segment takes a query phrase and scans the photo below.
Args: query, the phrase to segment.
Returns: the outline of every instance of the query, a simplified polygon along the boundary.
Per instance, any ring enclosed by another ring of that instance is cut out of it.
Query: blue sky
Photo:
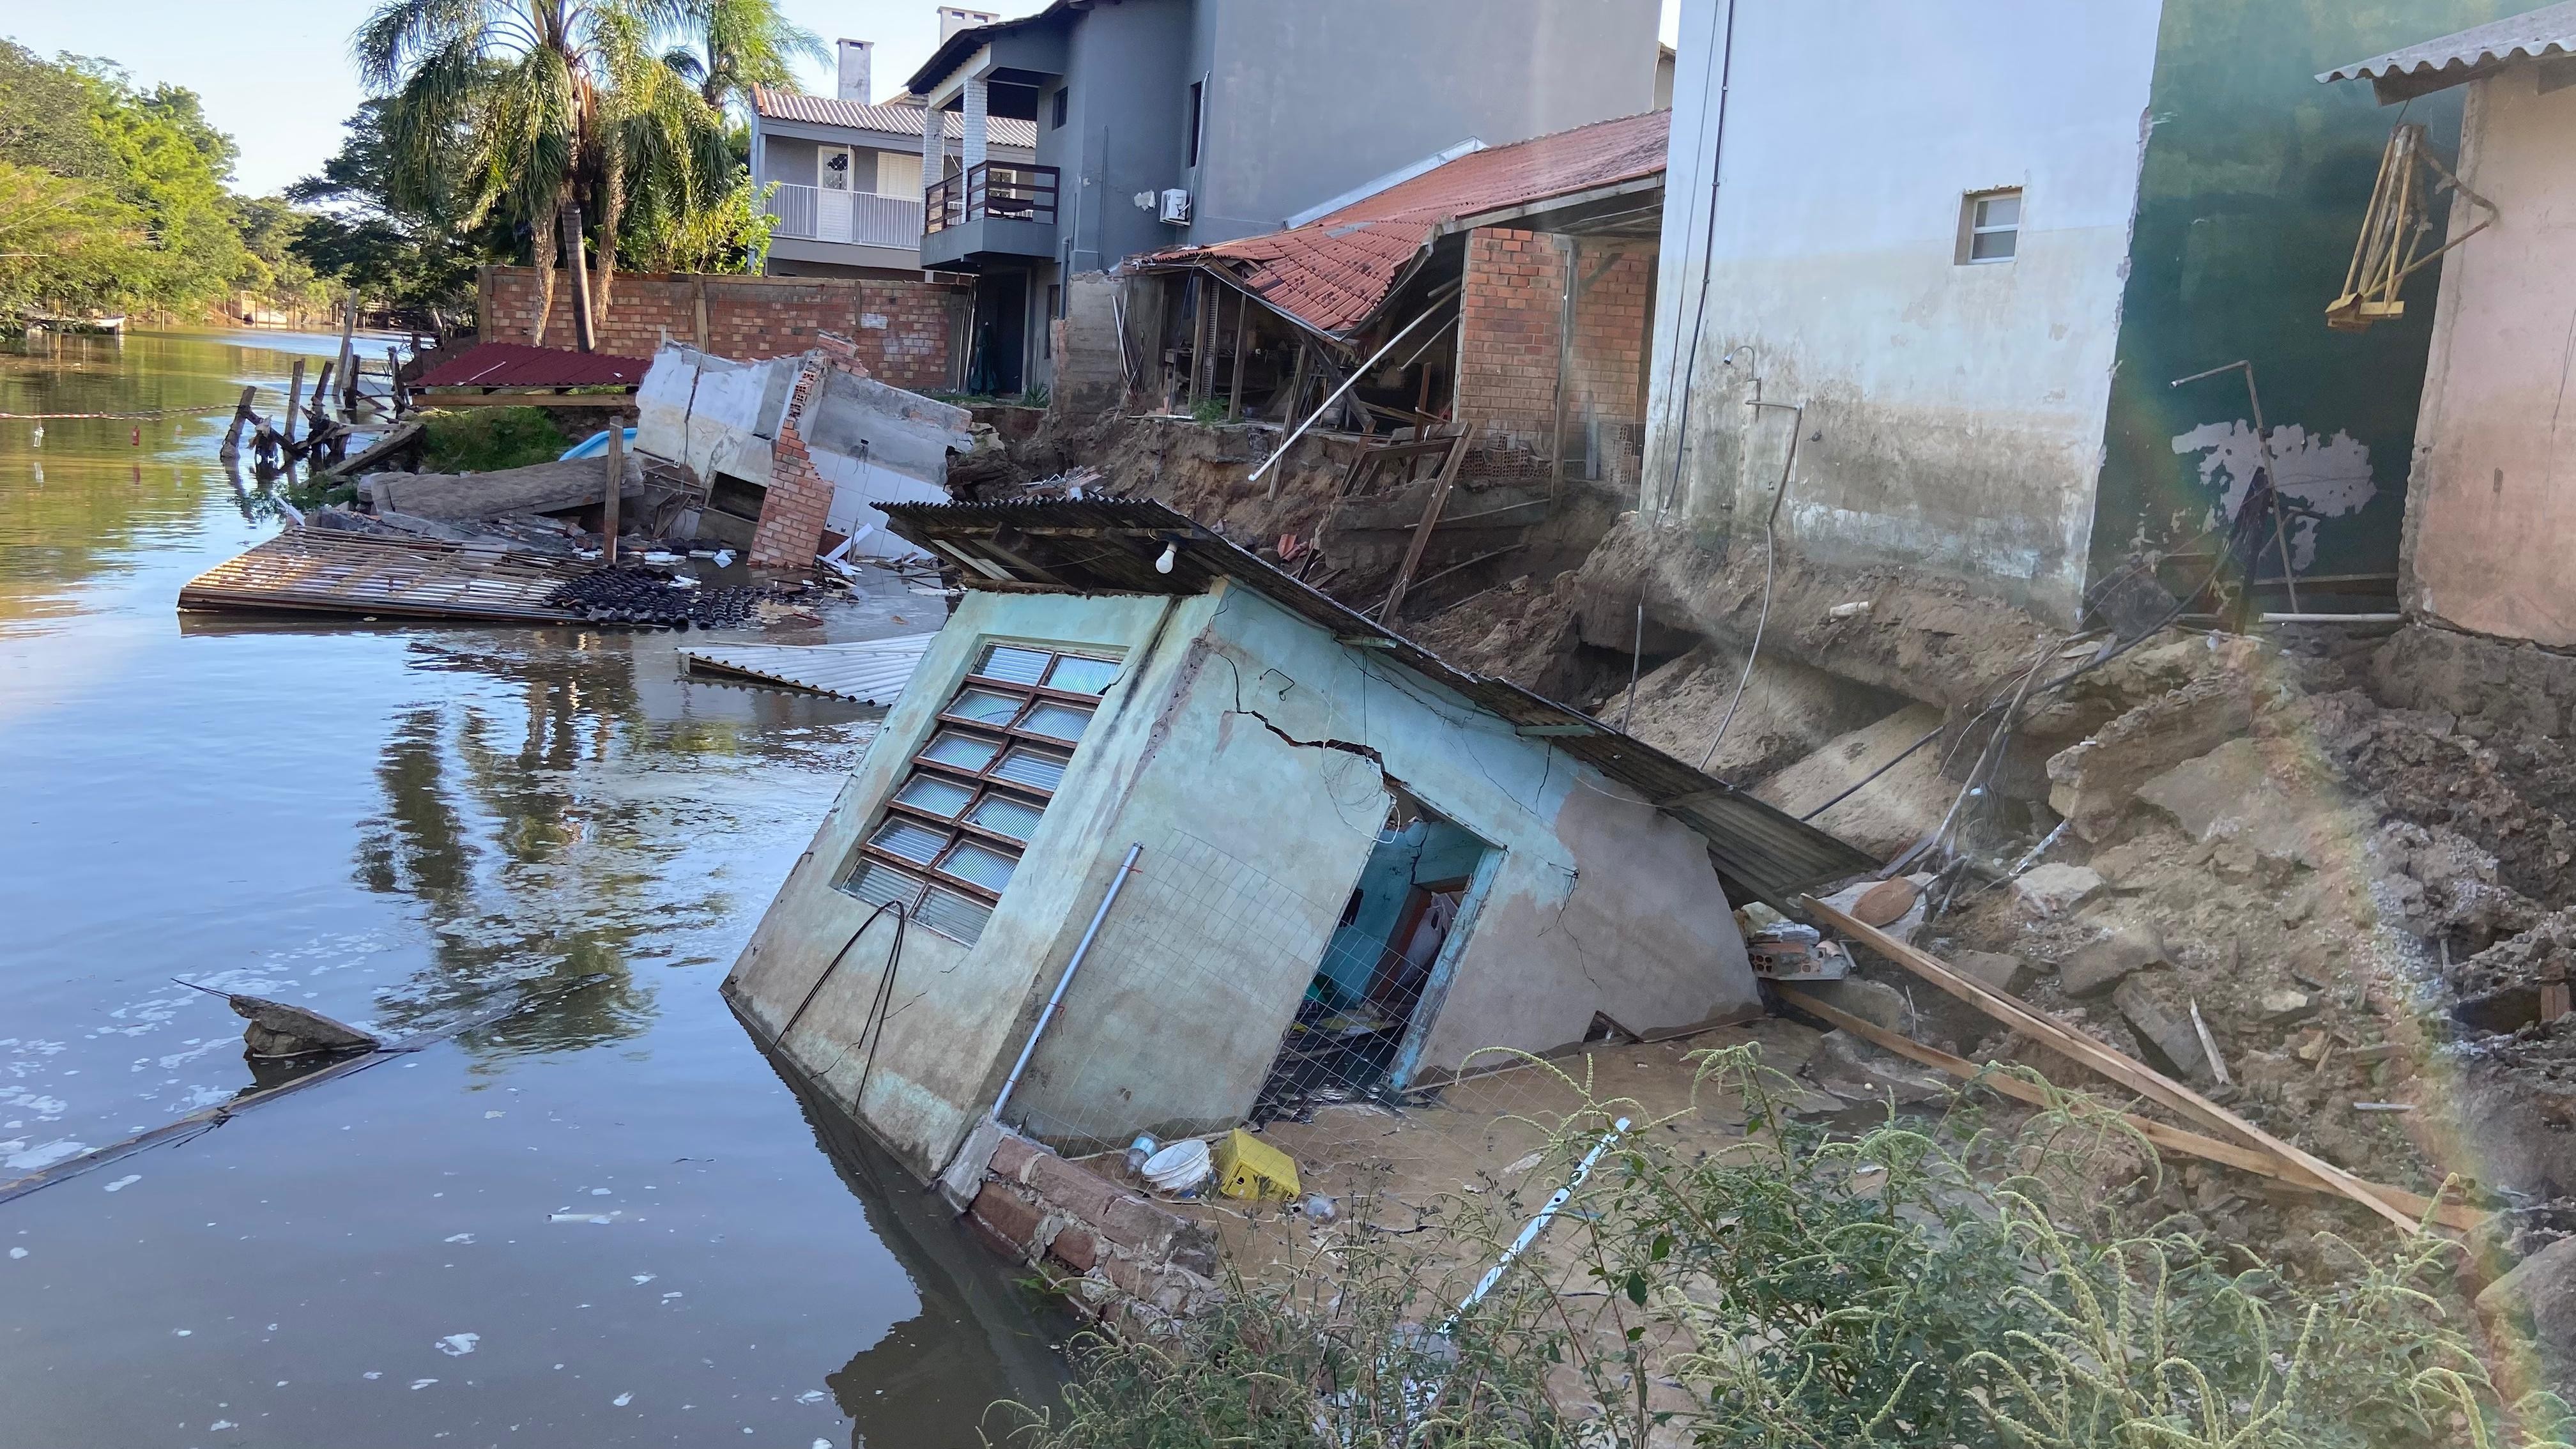
[[[175,83],[198,91],[213,122],[240,142],[236,189],[267,194],[314,170],[338,147],[340,123],[363,98],[346,51],[348,36],[371,7],[362,0],[266,0],[252,6],[225,6],[194,0],[9,0],[0,6],[0,35],[47,56],[62,51],[106,57],[127,69],[139,84]],[[787,15],[827,40],[843,37],[876,41],[874,73],[878,95],[890,94],[929,54],[938,38],[932,0],[780,0]],[[1018,17],[1043,8],[1044,0],[984,0],[976,7]],[[829,68],[816,66],[806,80],[808,90],[830,92]],[[1672,40],[1679,0],[1664,0],[1663,38]]]

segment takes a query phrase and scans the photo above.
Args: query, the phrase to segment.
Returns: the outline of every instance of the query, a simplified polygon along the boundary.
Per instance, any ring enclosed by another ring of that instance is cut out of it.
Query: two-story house
[[[766,210],[776,218],[766,272],[778,276],[919,276],[923,218],[921,165],[926,111],[919,98],[904,93],[877,104],[871,100],[871,41],[839,39],[836,94],[829,97],[754,87],[751,129],[751,166],[756,185],[766,188]],[[987,141],[997,159],[1033,161],[1035,124],[1003,118],[990,126]],[[941,9],[942,26],[952,30],[991,20],[989,13]],[[945,122],[952,145],[963,135],[964,118],[953,114]]]
[[[918,266],[973,276],[977,301],[968,380],[981,391],[1014,392],[1052,377],[1049,320],[1062,314],[1067,277],[1106,270],[1134,254],[1267,232],[1319,215],[1465,153],[1647,110],[1655,103],[1657,0],[1114,0],[1058,0],[1036,15],[951,33],[907,84],[927,105],[917,152],[943,157],[928,190]],[[1034,161],[1009,154],[1016,126],[1034,127]]]

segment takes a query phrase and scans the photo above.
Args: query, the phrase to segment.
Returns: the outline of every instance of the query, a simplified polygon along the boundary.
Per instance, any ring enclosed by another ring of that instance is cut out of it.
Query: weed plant
[[[1198,1449],[1202,1446],[1532,1446],[1823,1449],[1885,1445],[1970,1449],[2565,1449],[2569,1412],[2554,1396],[2502,1403],[2448,1292],[2461,1249],[2435,1233],[2376,1249],[2329,1237],[2320,1247],[2331,1277],[2298,1276],[2177,1225],[2125,1231],[2102,1205],[2105,1166],[2155,1173],[2155,1154],[2119,1116],[2086,1097],[2060,1094],[2008,1136],[1984,1127],[1975,1089],[1857,1133],[1830,1133],[1787,1116],[1788,1084],[1744,1046],[1696,1054],[1698,1101],[1724,1095],[1746,1121],[1741,1141],[1703,1153],[1649,1124],[1630,1130],[1503,1288],[1441,1333],[1463,1286],[1520,1227],[1528,1208],[1482,1195],[1452,1204],[1449,1268],[1420,1235],[1348,1230],[1322,1235],[1294,1283],[1231,1282],[1222,1307],[1197,1320],[1084,1337],[1063,1402],[1042,1410],[999,1405],[985,1432],[1020,1449]],[[1586,1084],[1538,1061],[1588,1104],[1550,1127],[1553,1182],[1633,1103],[1591,1101]]]

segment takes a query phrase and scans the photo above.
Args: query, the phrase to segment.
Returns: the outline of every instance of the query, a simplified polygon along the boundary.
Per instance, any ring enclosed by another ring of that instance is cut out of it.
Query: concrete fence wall
[[[648,358],[667,337],[737,361],[807,352],[823,332],[849,337],[870,376],[915,391],[952,386],[953,311],[968,305],[967,289],[924,281],[620,272],[596,342],[600,352]],[[485,267],[477,296],[480,334],[484,341],[534,342],[539,276],[533,267]],[[571,349],[575,339],[568,274],[559,273],[542,345]]]

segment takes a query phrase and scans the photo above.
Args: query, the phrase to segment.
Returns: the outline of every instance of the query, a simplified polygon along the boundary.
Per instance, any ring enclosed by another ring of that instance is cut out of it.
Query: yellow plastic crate
[[[1296,1164],[1287,1154],[1238,1128],[1217,1144],[1213,1154],[1214,1182],[1218,1193],[1226,1197],[1249,1200],[1268,1199],[1293,1201],[1303,1195]]]

